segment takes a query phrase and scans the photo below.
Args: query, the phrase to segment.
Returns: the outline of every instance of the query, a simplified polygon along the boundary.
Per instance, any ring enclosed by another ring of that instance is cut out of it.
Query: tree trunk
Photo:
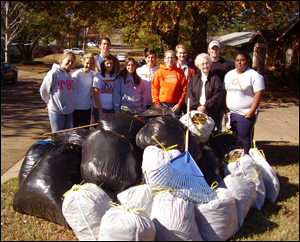
[[[174,23],[171,28],[171,29],[166,32],[162,32],[157,26],[153,26],[152,29],[155,33],[156,34],[161,37],[161,40],[167,45],[167,49],[170,50],[174,50],[175,52],[175,48],[178,43],[179,30],[179,26],[180,20],[181,17],[177,17],[175,21],[174,19]],[[164,52],[166,51],[165,49]]]
[[[10,64],[10,36],[8,28],[9,24],[8,15],[9,5],[9,1],[6,1],[5,4],[5,11],[6,9],[5,16],[5,30],[6,28],[5,37],[5,62]]]
[[[18,43],[18,46],[17,46],[22,56],[23,61],[32,61],[33,59],[33,53],[32,55],[34,47],[37,43],[38,42],[35,42],[30,45],[25,45],[22,43]]]
[[[192,7],[191,10],[191,14],[193,18],[194,21],[193,26],[191,38],[191,44],[192,60],[195,60],[196,56],[201,53],[207,53],[207,17],[205,13],[200,13],[200,15],[197,7]]]
[[[5,45],[5,62],[10,64],[10,42],[6,42]]]

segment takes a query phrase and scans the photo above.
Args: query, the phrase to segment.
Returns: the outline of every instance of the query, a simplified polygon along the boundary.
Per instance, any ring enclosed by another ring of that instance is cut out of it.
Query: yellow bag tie
[[[154,135],[150,137],[155,141],[162,147],[164,151],[167,151],[172,149],[178,146],[178,144],[171,146],[167,148],[164,147],[157,139]]]
[[[127,110],[131,112],[132,114],[133,112],[126,106],[121,106],[121,109],[125,111]]]
[[[207,141],[208,146],[211,148],[212,148],[210,143],[209,142],[210,139],[213,138],[217,137],[217,136],[230,134],[234,133],[230,130],[226,130],[223,132],[215,135],[211,134]]]
[[[253,181],[259,177],[259,175],[254,167],[253,169],[255,173],[255,177],[252,179]]]
[[[225,130],[227,131],[224,131],[220,133],[213,135],[213,134],[208,138],[214,138],[218,136],[223,135],[231,134],[234,133],[230,130]]]
[[[210,185],[211,190],[215,189],[218,185],[218,183],[219,182],[215,181],[211,184],[211,187]]]
[[[173,189],[170,189],[170,187],[166,189],[163,187],[157,186],[151,189],[154,191],[158,191],[151,194],[154,196],[158,194],[163,194],[173,192]],[[176,187],[175,190],[176,192]]]
[[[256,157],[257,155],[258,157],[258,153],[257,152],[261,153],[261,154],[266,161],[266,159],[265,155],[262,149],[258,150],[257,149],[256,145],[256,141],[257,140],[253,139],[253,144]]]
[[[73,191],[78,191],[79,189],[83,191],[86,197],[89,199],[89,198],[87,194],[84,189],[88,188],[91,186],[86,184],[82,185],[80,185],[84,182],[83,180],[80,184],[74,187],[73,187],[69,190],[63,194],[63,198],[64,197],[69,193]]]
[[[138,211],[144,211],[147,209],[145,208],[136,208],[134,209],[126,208],[123,206],[119,204],[115,203],[111,201],[109,201],[109,204],[113,207],[124,211],[125,212],[134,213]]]

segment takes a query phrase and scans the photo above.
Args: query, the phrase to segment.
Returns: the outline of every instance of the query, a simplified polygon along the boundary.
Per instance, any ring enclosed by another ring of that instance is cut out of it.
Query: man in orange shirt
[[[172,112],[174,117],[180,117],[179,113],[180,109],[180,106],[184,103],[187,85],[186,79],[183,70],[179,68],[175,65],[176,58],[176,54],[173,50],[169,50],[165,52],[164,59],[165,64],[161,64],[159,70],[157,70],[153,78],[152,85],[152,93],[153,103],[156,105],[162,105],[170,108]]]

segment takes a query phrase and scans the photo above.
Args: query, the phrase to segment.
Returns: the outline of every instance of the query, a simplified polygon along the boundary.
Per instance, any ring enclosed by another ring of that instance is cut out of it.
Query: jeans
[[[178,103],[160,103],[164,106],[167,107],[172,111],[173,107]],[[178,118],[180,117],[180,107],[176,112],[172,112],[172,116]]]
[[[245,154],[248,154],[250,148],[253,148],[253,142],[254,126],[256,122],[258,113],[251,118],[250,119],[246,118],[242,115],[237,115],[239,114],[232,113],[231,116],[231,124],[230,122],[231,127],[231,131],[233,131],[244,144],[245,146]]]
[[[73,124],[72,122],[73,120],[73,113],[67,114],[60,114],[52,112],[49,110],[48,109],[48,114],[50,122],[52,132],[55,132],[61,130],[72,128]]]

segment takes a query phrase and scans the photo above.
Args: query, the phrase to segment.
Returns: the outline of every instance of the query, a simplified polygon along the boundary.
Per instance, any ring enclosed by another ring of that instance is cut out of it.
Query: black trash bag
[[[86,129],[82,128],[78,129],[76,129],[62,132],[58,133],[52,135],[51,140],[56,144],[69,144],[67,143],[76,144],[82,146],[82,144],[86,137],[89,135],[90,131]]]
[[[209,147],[213,149],[219,159],[219,160],[223,159],[226,154],[235,149],[244,149],[245,147],[243,143],[238,137],[238,136],[230,131],[220,132],[222,131],[212,131],[211,135],[206,142]]]
[[[185,125],[175,118],[170,116],[161,116],[163,117],[158,117],[152,120],[147,124],[137,133],[136,138],[136,144],[142,149],[144,149],[148,146],[153,145],[159,147],[161,146],[155,141],[150,137],[154,136],[165,148],[178,144],[176,145],[178,146],[173,148],[178,150],[183,153],[185,151],[186,128]],[[202,155],[202,144],[200,144],[194,134],[189,131],[189,140],[188,151],[192,156],[194,160],[200,159]]]
[[[172,116],[172,112],[171,111],[168,107],[155,105],[153,105],[146,110],[139,114],[139,117],[145,117],[149,119],[151,118],[155,118],[161,116]]]
[[[85,182],[101,185],[102,189],[109,192],[117,193],[121,192],[131,186],[139,184],[141,181],[141,176],[142,172],[141,167],[141,163],[137,158],[136,152],[131,143],[121,135],[110,131],[98,130],[89,135],[84,142],[82,148],[82,152],[81,175]]]
[[[202,154],[202,156],[200,160],[195,161],[202,172],[209,186],[214,182],[221,182],[225,177],[221,162],[219,162],[219,160],[215,152],[207,145],[203,145]]]
[[[13,209],[18,212],[38,217],[61,225],[69,229],[69,227],[62,213],[63,194],[72,188],[73,184],[80,184],[82,180],[80,172],[81,154],[81,146],[72,144],[67,144],[63,145],[55,145],[44,155],[22,183],[19,191],[14,196]]]
[[[125,137],[130,143],[134,145],[136,142],[136,135],[138,132],[147,122],[126,112],[120,112],[122,113],[112,114],[100,114],[99,121],[99,129],[102,129],[107,131],[111,131],[125,136]]]
[[[19,171],[18,178],[19,186],[20,188],[21,184],[40,159],[49,149],[55,145],[56,144],[50,141],[40,141],[35,143],[28,149],[28,150]]]

